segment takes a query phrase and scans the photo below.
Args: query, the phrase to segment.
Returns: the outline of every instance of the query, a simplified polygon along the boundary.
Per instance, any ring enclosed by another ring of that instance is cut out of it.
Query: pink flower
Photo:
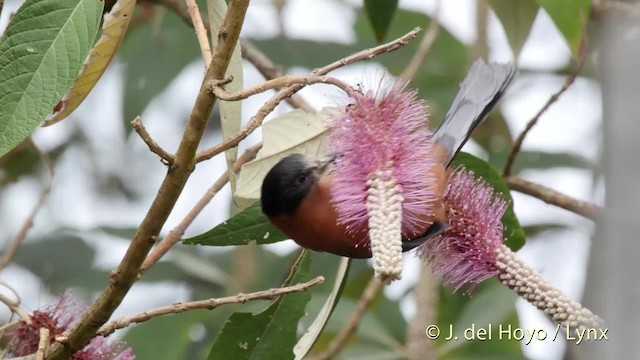
[[[84,307],[78,304],[72,297],[70,291],[66,291],[55,306],[34,311],[30,316],[31,322],[21,321],[19,325],[14,338],[9,345],[9,349],[12,356],[23,356],[34,354],[38,348],[40,328],[47,328],[49,332],[49,343],[55,341],[56,336],[60,335],[72,326],[80,317],[84,311]],[[117,340],[109,340],[103,337],[96,337],[83,349],[75,353],[70,359],[75,360],[131,360],[136,359],[130,348],[124,349],[121,343]]]
[[[470,290],[485,279],[498,275],[497,258],[496,250],[503,245],[503,230],[501,219],[508,205],[502,197],[493,193],[493,189],[481,180],[476,180],[473,173],[465,170],[456,170],[450,178],[445,194],[444,202],[449,220],[449,227],[442,235],[427,242],[421,247],[420,254],[432,267],[435,274],[443,277],[444,284],[453,287],[455,292],[465,285],[470,285]]]
[[[434,181],[428,174],[435,161],[432,155],[431,133],[427,127],[427,109],[425,103],[417,98],[417,91],[405,90],[403,84],[396,84],[375,94],[371,90],[363,93],[353,91],[352,101],[343,114],[332,122],[328,140],[328,148],[339,156],[335,167],[332,191],[332,199],[339,216],[339,221],[354,233],[368,233],[367,237],[362,239],[362,246],[371,245],[375,271],[379,278],[386,281],[399,278],[401,269],[401,242],[403,237],[412,237],[423,232],[430,224],[425,218],[432,214],[433,203],[436,198],[433,188]]]

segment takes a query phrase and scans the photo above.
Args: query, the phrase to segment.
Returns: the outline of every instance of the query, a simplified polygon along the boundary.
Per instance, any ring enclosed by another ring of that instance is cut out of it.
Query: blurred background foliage
[[[108,146],[125,148],[138,137],[131,130],[130,121],[161,95],[185,68],[201,57],[193,29],[167,5],[170,1],[138,1],[134,18],[113,66],[123,70],[120,99],[113,106],[115,116],[108,121],[122,121],[120,140]],[[590,5],[589,1],[482,1],[477,2],[478,39],[469,45],[442,27],[430,52],[411,83],[428,102],[435,127],[444,115],[472,61],[478,56],[487,56],[486,18],[492,11],[499,17],[516,59],[527,39],[535,18],[543,11],[547,11],[574,54],[582,28],[580,20],[589,21]],[[124,226],[110,221],[94,226],[69,226],[44,212],[18,252],[12,266],[26,269],[39,280],[39,291],[59,294],[72,287],[78,296],[88,303],[106,283],[110,270],[99,264],[109,245],[97,246],[96,242],[105,237],[125,245],[135,231],[135,225]],[[176,283],[189,294],[183,300],[219,297],[281,286],[299,252],[288,253],[254,245],[218,250],[182,245],[171,250],[171,255],[153,267],[137,284],[164,284],[167,292]],[[359,1],[333,1],[335,6],[355,9],[354,39],[351,43],[311,40],[281,32],[275,37],[246,37],[286,73],[295,68],[314,69],[354,52],[377,45],[377,38],[388,40],[401,36],[416,25],[428,29],[433,18],[423,12],[413,11],[401,6],[393,11],[367,11]],[[211,311],[199,310],[157,318],[129,328],[124,337],[139,359],[204,359],[218,334],[232,312],[260,312],[272,303],[267,301],[254,301],[241,305],[226,305]],[[354,335],[337,358],[342,359],[406,359],[407,330],[411,319],[405,319],[400,305],[413,298],[411,283],[400,297],[379,291]],[[436,323],[443,329],[464,327],[470,324],[518,324],[514,295],[492,279],[473,290],[473,296],[438,288]],[[68,119],[65,126],[66,135],[46,149],[54,164],[62,157],[84,152],[91,154],[82,165],[94,180],[92,187],[98,199],[122,199],[143,208],[144,192],[133,186],[128,166],[104,167],[99,159],[105,152],[97,151],[86,128],[73,124],[79,119]],[[18,183],[45,184],[47,175],[41,157],[28,140],[0,159],[0,197],[5,209],[33,206],[10,192],[25,191]],[[341,299],[312,352],[320,353],[344,325],[372,275],[372,271],[365,261],[353,261]],[[434,344],[439,359],[514,359],[525,358],[517,341],[469,341],[453,343],[438,340]],[[513,174],[537,169],[570,168],[586,170],[596,179],[600,171],[592,160],[574,153],[524,149],[514,163]],[[486,153],[488,162],[498,169],[503,167],[513,140],[508,124],[499,110],[494,112],[473,138]],[[304,327],[311,323],[330,291],[339,259],[333,255],[310,253],[310,276],[323,275],[326,283],[310,289],[311,297],[302,320]],[[373,59],[396,75],[402,73],[419,45],[419,38],[396,51]],[[6,209],[0,216],[1,240],[8,242],[17,228],[22,210],[11,216]],[[567,227],[565,223],[551,221],[523,226],[527,237]],[[522,74],[543,73],[565,75],[575,70],[576,62],[574,57],[568,64],[552,70],[523,69]],[[296,0],[263,0],[251,5],[278,9]],[[216,136],[220,123],[215,112],[208,137]],[[141,309],[145,308],[145,294],[135,294]],[[188,114],[172,120],[181,128]],[[265,11],[264,16],[279,16],[277,11]],[[594,76],[588,64],[583,76]],[[206,8],[206,1],[198,1],[201,10]],[[39,230],[40,222],[46,223],[45,230]],[[376,1],[364,1],[370,7]],[[154,182],[146,186],[155,190]],[[72,170],[56,169],[57,173]],[[72,197],[71,202],[84,200]],[[196,90],[200,82],[193,82]]]

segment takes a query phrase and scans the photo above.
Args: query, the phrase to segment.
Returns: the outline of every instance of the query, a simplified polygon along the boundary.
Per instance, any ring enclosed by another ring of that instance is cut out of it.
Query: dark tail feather
[[[487,64],[481,59],[477,59],[474,63],[466,77],[462,82],[458,93],[444,119],[432,137],[434,143],[442,144],[447,148],[448,154],[445,163],[447,167],[455,155],[466,142],[475,128],[483,121],[505,92],[516,74],[516,68],[511,64]]]

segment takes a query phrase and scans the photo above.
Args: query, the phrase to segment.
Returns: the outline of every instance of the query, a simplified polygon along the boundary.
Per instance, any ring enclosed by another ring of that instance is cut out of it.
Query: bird
[[[270,222],[301,246],[315,251],[331,253],[350,258],[368,258],[372,256],[370,246],[359,246],[360,241],[368,234],[348,231],[347,226],[338,222],[338,214],[331,202],[331,166],[339,159],[340,154],[324,156],[312,156],[299,153],[295,153],[285,157],[269,170],[264,179],[261,190],[261,209]],[[448,222],[442,203],[442,199],[451,170],[450,166],[453,159],[470,137],[475,128],[485,120],[489,113],[505,93],[515,76],[516,70],[512,63],[487,63],[480,58],[475,61],[464,80],[461,82],[459,91],[440,125],[433,133],[432,140],[436,165],[429,170],[438,182],[436,188],[436,201],[434,213],[427,216],[430,225],[425,232],[411,239],[403,239],[402,248],[403,252],[410,251],[446,230]]]

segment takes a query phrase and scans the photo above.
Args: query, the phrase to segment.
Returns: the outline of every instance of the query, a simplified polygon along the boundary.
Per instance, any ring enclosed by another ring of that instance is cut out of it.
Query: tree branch
[[[233,93],[228,93],[219,85],[214,81],[210,83],[210,89],[219,99],[227,101],[238,101],[263,92],[273,89],[286,87],[297,84],[308,85],[320,83],[335,85],[350,95],[354,91],[352,87],[343,81],[333,77],[325,75],[309,75],[297,76],[293,76],[287,75],[267,81],[252,87]]]
[[[527,124],[524,130],[518,135],[513,144],[502,173],[506,177],[511,175],[512,166],[516,157],[520,150],[524,140],[533,127],[535,126],[540,118],[549,108],[553,104],[557,101],[560,97],[574,82],[583,67],[586,57],[588,40],[587,37],[587,27],[585,23],[584,28],[575,70],[568,76],[562,86],[556,93],[552,94],[548,100],[538,112]]]
[[[173,229],[169,233],[155,248],[146,258],[140,270],[140,276],[145,272],[165,255],[182,237],[186,230],[206,206],[225,185],[229,180],[229,176],[228,172],[224,172],[216,181],[205,193],[178,225]],[[238,158],[233,167],[233,172],[238,172],[243,164],[254,159],[259,151],[262,147],[262,143],[259,143],[247,149],[244,153]]]
[[[131,121],[133,128],[140,137],[152,152],[158,155],[164,163],[168,166],[172,166],[175,161],[175,156],[171,154],[166,151],[155,142],[151,137],[142,123],[139,116]]]
[[[207,69],[212,60],[211,49],[209,44],[208,31],[204,26],[203,20],[200,13],[199,8],[195,0],[186,0],[187,8],[189,14],[198,40],[202,55],[205,65],[205,69]]]
[[[30,140],[31,145],[38,153],[48,172],[48,179],[45,186],[42,191],[39,198],[31,212],[15,236],[8,245],[1,258],[0,259],[0,270],[1,270],[8,266],[16,252],[28,233],[29,229],[33,226],[34,220],[37,214],[44,204],[47,197],[50,194],[54,177],[54,173],[53,164],[50,157],[46,153],[42,151]]]
[[[200,153],[196,157],[197,162],[203,161],[211,158],[235,146],[259,127],[266,116],[284,99],[290,96],[304,87],[304,84],[293,84],[281,90],[272,98],[264,104],[250,120],[245,128],[237,134],[226,141]],[[358,52],[318,69],[316,69],[309,75],[324,75],[338,68],[360,61],[369,60],[378,55],[393,51],[404,45],[415,37],[421,28],[417,27],[411,31],[399,38],[385,44]]]
[[[0,302],[6,305],[12,313],[16,314],[23,321],[30,323],[31,321],[29,314],[24,310],[20,307],[18,303],[10,299],[4,295],[0,293]]]
[[[174,166],[170,168],[158,191],[157,195],[144,218],[119,266],[112,273],[108,285],[99,297],[87,310],[83,316],[71,330],[64,333],[53,345],[47,359],[59,360],[68,359],[72,354],[81,349],[95,336],[96,332],[108,319],[121,302],[137,278],[141,265],[154,243],[154,238],[158,236],[195,166],[195,153],[203,135],[216,98],[206,88],[206,84],[209,80],[223,78],[230,61],[231,55],[239,36],[249,2],[249,0],[233,0],[230,5],[220,30],[219,43],[201,86],[193,109],[175,156],[176,160]]]
[[[603,208],[592,203],[576,199],[539,184],[534,183],[519,177],[513,176],[504,178],[510,189],[532,196],[539,199],[549,204],[557,206],[583,216],[593,220],[595,220],[603,210]]]
[[[300,292],[304,291],[313,286],[323,283],[325,279],[321,275],[307,282],[285,287],[269,289],[247,294],[239,294],[232,296],[221,298],[213,298],[204,300],[182,303],[178,303],[167,306],[161,307],[130,316],[125,316],[109,322],[103,326],[98,330],[97,334],[103,336],[107,336],[119,329],[125,328],[133,324],[143,322],[153,318],[170,314],[175,314],[197,309],[205,309],[212,310],[222,305],[243,303],[254,300],[271,300],[279,296],[291,293]]]

